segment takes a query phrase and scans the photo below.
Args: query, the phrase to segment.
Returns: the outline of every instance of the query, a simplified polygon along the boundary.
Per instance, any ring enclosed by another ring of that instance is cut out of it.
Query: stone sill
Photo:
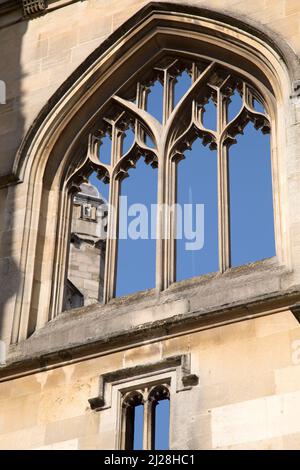
[[[168,290],[158,293],[155,289],[116,299],[105,305],[98,304],[65,312],[36,332],[28,339],[10,347],[6,365],[0,368],[0,380],[11,378],[49,369],[81,360],[106,354],[185,333],[209,328],[268,314],[289,308],[300,301],[300,285],[286,290],[281,289],[282,280],[290,271],[276,263],[276,259],[274,258],[229,270],[223,274],[218,273],[191,279],[173,284]]]

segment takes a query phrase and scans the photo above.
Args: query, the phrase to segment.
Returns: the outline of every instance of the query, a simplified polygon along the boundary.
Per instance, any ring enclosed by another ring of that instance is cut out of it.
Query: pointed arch
[[[265,33],[250,25],[211,10],[165,3],[151,3],[136,14],[114,33],[76,70],[47,103],[26,135],[18,152],[14,165],[15,180],[24,182],[27,186],[26,218],[23,232],[21,265],[22,279],[15,307],[12,336],[12,343],[24,339],[37,328],[41,327],[61,311],[62,299],[62,286],[65,274],[66,248],[65,244],[69,223],[70,201],[67,190],[67,182],[83,168],[89,151],[89,135],[97,129],[98,118],[107,108],[112,96],[118,96],[120,89],[127,100],[131,99],[130,83],[145,76],[148,67],[162,54],[173,51],[184,56],[201,57],[219,65],[228,67],[253,84],[262,97],[272,124],[272,151],[277,255],[280,262],[288,263],[288,238],[284,236],[286,215],[281,204],[284,197],[285,133],[278,115],[286,107],[292,88],[292,82],[299,72],[293,55],[283,43],[281,49]],[[170,274],[166,268],[172,256],[169,251],[162,243],[158,241],[157,256],[157,290],[162,290],[170,285]],[[108,278],[106,301],[111,298],[113,287],[112,274],[115,250],[113,245],[106,267]],[[159,183],[160,202],[164,201],[166,188],[163,183],[164,164],[162,160]],[[160,129],[156,124],[153,135],[156,140]],[[47,255],[47,263],[41,262]],[[121,98],[115,98],[119,105]],[[150,58],[145,64],[145,56]],[[172,131],[172,118],[169,125]],[[133,115],[136,110],[131,106]],[[184,101],[177,106],[184,106]]]

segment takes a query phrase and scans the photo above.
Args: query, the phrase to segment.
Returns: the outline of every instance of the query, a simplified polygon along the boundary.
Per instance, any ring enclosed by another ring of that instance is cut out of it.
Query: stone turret
[[[77,307],[88,305],[103,299],[103,285],[105,258],[107,211],[107,203],[95,186],[89,183],[83,183],[80,187],[80,191],[74,196],[73,205],[68,274],[65,297],[65,310]]]

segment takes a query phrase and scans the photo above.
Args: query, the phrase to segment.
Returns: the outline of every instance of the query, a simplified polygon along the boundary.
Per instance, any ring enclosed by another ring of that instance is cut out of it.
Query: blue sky
[[[169,438],[170,408],[170,402],[167,398],[166,400],[162,400],[157,403],[155,411],[155,442],[154,444],[155,450],[169,450]],[[134,431],[134,450],[143,450],[143,434],[144,410],[144,405],[139,405],[135,407]]]

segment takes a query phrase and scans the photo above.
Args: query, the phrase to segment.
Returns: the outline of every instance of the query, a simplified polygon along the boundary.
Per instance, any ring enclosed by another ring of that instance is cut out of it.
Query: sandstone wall
[[[190,390],[171,393],[171,428],[170,445],[172,449],[299,449],[300,435],[300,326],[289,310],[277,314],[181,336],[104,356],[6,382],[0,383],[0,449],[114,449],[117,429],[117,401],[113,398],[111,407],[102,411],[92,411],[87,400],[98,395],[98,377],[103,373],[156,361],[179,354],[191,353],[191,371],[199,376],[199,384]]]

